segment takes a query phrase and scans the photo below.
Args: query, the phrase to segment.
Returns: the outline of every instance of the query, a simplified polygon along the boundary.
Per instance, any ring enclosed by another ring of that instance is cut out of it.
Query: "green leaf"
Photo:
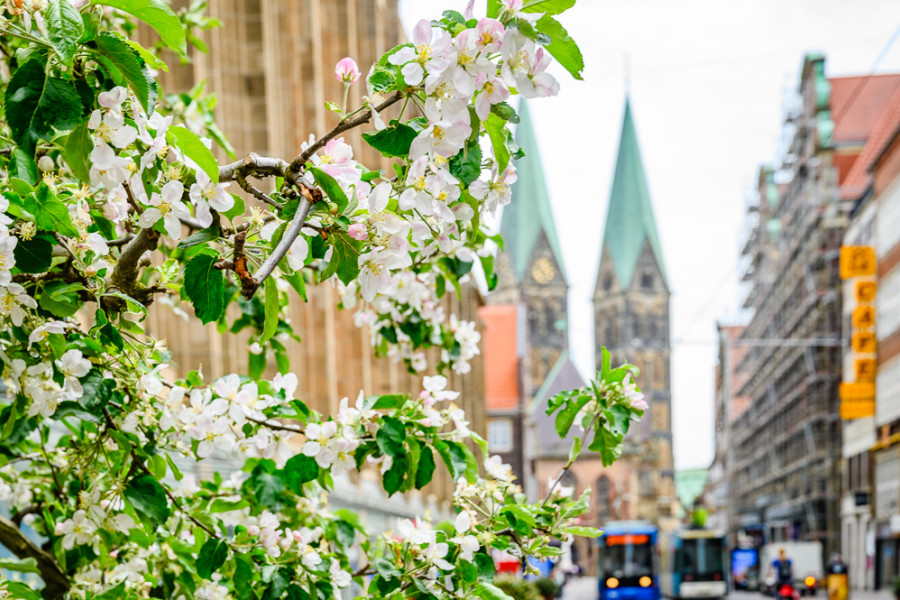
[[[571,448],[568,455],[568,459],[570,463],[575,461],[574,460],[578,457],[581,452],[582,448],[582,439],[578,437],[575,437]]]
[[[48,186],[41,184],[35,193],[25,197],[25,209],[35,216],[35,222],[38,228],[45,231],[56,232],[69,237],[78,236],[78,231],[73,225],[67,207],[53,195]]]
[[[287,281],[302,299],[305,303],[307,301],[307,297],[305,285],[305,280],[301,272],[295,272],[293,273],[283,274],[283,278]]]
[[[368,79],[369,86],[375,93],[383,93],[392,89],[396,82],[394,75],[389,71],[383,68],[377,68]]]
[[[554,15],[559,14],[575,6],[576,0],[525,0],[521,11],[529,13],[544,13]]]
[[[11,180],[26,183],[30,186],[36,185],[40,178],[36,162],[32,156],[21,149],[17,147],[12,150],[11,157],[7,167],[8,174]],[[14,188],[14,191],[20,195],[27,195],[33,188],[24,193]]]
[[[601,536],[603,532],[593,527],[575,526],[571,526],[560,529],[564,533],[585,537],[594,538]]]
[[[409,153],[410,147],[412,142],[418,134],[414,128],[402,123],[398,123],[380,131],[363,133],[362,136],[367,143],[381,153],[384,157],[406,157]]]
[[[449,169],[451,174],[463,182],[465,186],[469,186],[473,182],[480,176],[481,172],[482,152],[477,138],[474,142],[468,142],[462,150],[449,161]]]
[[[148,114],[153,112],[158,91],[155,81],[150,75],[146,65],[137,52],[123,40],[113,35],[106,33],[102,33],[94,40],[98,53],[109,62],[100,61],[107,69],[111,64],[119,73],[111,73],[114,79],[119,79],[119,83],[126,83],[133,90],[141,105]]]
[[[126,592],[126,586],[124,581],[98,595],[94,596],[92,600],[119,600],[125,596]]]
[[[66,66],[71,67],[77,47],[77,42],[84,32],[84,25],[79,11],[67,0],[51,0],[44,14],[48,39]]]
[[[178,249],[184,249],[218,239],[220,232],[217,226],[214,223],[213,226],[203,229],[187,237],[178,244]]]
[[[415,476],[415,488],[420,490],[432,480],[435,464],[434,456],[432,450],[427,446],[423,445]]]
[[[264,460],[259,462],[248,479],[243,483],[243,490],[245,494],[250,494],[260,504],[267,507],[275,507],[281,505],[281,497],[285,489],[285,485],[281,477],[275,471],[274,461]]]
[[[328,243],[332,246],[333,250],[328,264],[320,276],[323,281],[336,273],[339,279],[346,285],[357,278],[359,271],[359,252],[354,244],[352,239],[346,234],[342,232],[338,232],[328,237]]]
[[[8,581],[3,588],[12,596],[9,596],[18,600],[43,600],[42,596],[27,585],[23,583]],[[124,582],[120,585],[124,586]]]
[[[211,579],[213,574],[223,565],[227,558],[228,554],[228,546],[224,540],[215,538],[211,538],[204,543],[197,557],[197,572],[203,579]]]
[[[273,278],[268,278],[265,282],[265,302],[264,327],[262,335],[259,341],[262,344],[269,340],[275,333],[278,325],[280,308],[279,295],[276,283]]]
[[[204,324],[216,320],[223,314],[225,306],[224,291],[224,278],[222,272],[214,267],[219,258],[218,254],[210,249],[204,249],[192,258],[185,268],[184,283],[186,294],[192,302],[197,316]]]
[[[390,394],[392,395],[374,396],[367,397],[364,401],[364,406],[366,410],[372,409],[379,410],[387,410],[400,408],[409,396],[402,394]]]
[[[35,558],[27,558],[19,560],[11,558],[6,559],[0,559],[0,568],[15,571],[29,573],[41,573],[37,567],[37,563]]]
[[[112,379],[105,378],[101,369],[97,367],[93,367],[81,380],[81,384],[83,389],[83,394],[79,401],[83,406],[89,410],[98,412],[107,405],[109,401],[116,393],[116,382]]]
[[[46,76],[44,65],[39,59],[32,59],[16,70],[9,82],[5,95],[4,112],[14,140],[31,155],[39,139],[51,139],[55,130],[65,131],[74,126],[82,116],[80,97],[72,84],[62,79]]]
[[[503,172],[509,163],[510,157],[510,153],[506,145],[506,124],[507,122],[492,112],[484,123],[484,126],[489,136],[497,163],[499,172]]]
[[[236,593],[241,600],[245,600],[252,597],[256,598],[252,591],[251,581],[252,581],[255,569],[255,565],[250,557],[243,554],[235,553],[235,568],[233,577]]]
[[[63,147],[65,159],[73,173],[78,179],[85,183],[90,183],[90,164],[89,160],[90,154],[93,148],[93,142],[87,124],[86,120],[72,130],[68,136]]]
[[[151,475],[141,475],[132,479],[125,488],[124,497],[136,510],[146,515],[158,523],[164,523],[168,518],[170,513],[165,493],[161,485]]]
[[[399,454],[393,457],[391,467],[384,473],[382,482],[385,492],[390,496],[399,491],[402,486],[404,477],[407,471],[409,460],[405,454]]]
[[[515,600],[510,596],[508,595],[499,588],[490,583],[485,582],[481,582],[476,586],[473,596],[483,600]]]
[[[60,293],[68,286],[62,281],[50,281],[43,284],[37,298],[40,307],[58,317],[63,318],[74,315],[78,310],[82,304],[76,293]]]
[[[174,126],[167,129],[166,136],[168,143],[180,149],[184,154],[195,162],[209,177],[212,182],[217,183],[219,179],[218,166],[216,159],[210,150],[200,139],[196,134],[182,126]]]
[[[320,169],[311,166],[310,170],[313,174],[316,183],[324,192],[328,198],[338,206],[339,214],[343,214],[348,205],[348,200],[343,190],[335,179]]]
[[[568,401],[562,410],[557,414],[555,424],[556,430],[560,438],[564,438],[568,433],[572,426],[576,417],[581,409],[592,399],[588,394],[580,394],[573,400]]]
[[[541,17],[536,24],[538,31],[550,37],[551,41],[546,47],[552,56],[578,80],[583,80],[582,73],[584,67],[584,62],[582,54],[576,43],[561,24],[548,13]],[[549,0],[561,4],[563,0]],[[539,9],[538,12],[548,12]]]
[[[454,481],[458,480],[460,476],[465,476],[466,480],[473,483],[477,479],[478,471],[478,466],[474,456],[470,450],[464,445],[460,443],[451,441],[439,440],[435,444],[435,446],[451,473],[451,477]]]
[[[93,0],[92,4],[101,4],[113,7],[135,16],[155,29],[164,43],[181,56],[185,56],[187,48],[184,28],[177,16],[172,10],[167,3],[161,0]]]
[[[406,428],[402,421],[393,417],[385,416],[382,421],[382,425],[376,434],[376,443],[383,454],[393,457],[397,457],[405,452],[404,443],[406,435]]]
[[[511,123],[518,124],[520,119],[514,108],[506,102],[499,102],[499,103],[491,105],[491,111],[502,119]]]
[[[153,69],[169,72],[167,64],[160,58],[145,48],[140,44],[134,40],[126,39],[125,41],[131,48],[135,50],[144,62]]]
[[[618,459],[622,452],[622,437],[617,435],[602,426],[595,432],[594,437],[588,449],[599,453],[603,466],[610,466]]]
[[[48,270],[51,264],[52,258],[53,244],[51,237],[44,235],[39,235],[29,240],[19,239],[14,249],[15,265],[19,270],[25,273],[42,273]]]
[[[319,476],[319,467],[315,458],[301,454],[297,454],[287,461],[282,471],[282,478],[289,488],[299,495],[303,494],[302,486],[306,483],[313,481]]]

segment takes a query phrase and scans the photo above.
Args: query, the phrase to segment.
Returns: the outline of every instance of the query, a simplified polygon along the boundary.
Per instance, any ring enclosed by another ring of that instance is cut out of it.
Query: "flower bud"
[[[338,62],[335,68],[335,77],[337,80],[348,84],[356,82],[360,76],[360,71],[355,61],[349,57],[345,57]]]
[[[45,172],[49,172],[54,170],[55,166],[53,160],[50,156],[44,155],[38,160],[37,165],[40,171]]]
[[[368,233],[366,227],[361,223],[355,223],[350,225],[348,229],[348,233],[350,237],[359,241],[363,241],[367,239]]]

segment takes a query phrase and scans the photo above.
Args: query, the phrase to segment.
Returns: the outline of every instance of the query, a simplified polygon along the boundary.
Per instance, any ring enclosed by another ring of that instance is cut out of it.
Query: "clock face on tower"
[[[554,267],[551,261],[545,257],[539,257],[533,264],[530,272],[533,279],[540,284],[546,284],[553,280],[555,273]]]

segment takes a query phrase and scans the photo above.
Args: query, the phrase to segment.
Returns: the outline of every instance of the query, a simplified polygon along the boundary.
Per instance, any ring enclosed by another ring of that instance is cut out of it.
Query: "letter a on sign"
[[[840,253],[840,275],[842,279],[847,279],[855,277],[875,275],[877,271],[877,263],[874,248],[870,246],[842,246]]]

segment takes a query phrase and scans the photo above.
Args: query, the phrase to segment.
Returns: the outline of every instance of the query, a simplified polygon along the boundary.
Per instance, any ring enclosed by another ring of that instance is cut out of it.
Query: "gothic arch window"
[[[597,511],[597,520],[601,525],[610,519],[611,513],[610,481],[607,476],[603,475],[598,478],[596,485]]]
[[[640,276],[640,285],[642,289],[654,289],[654,275],[652,267],[651,268],[649,265],[642,268]]]

